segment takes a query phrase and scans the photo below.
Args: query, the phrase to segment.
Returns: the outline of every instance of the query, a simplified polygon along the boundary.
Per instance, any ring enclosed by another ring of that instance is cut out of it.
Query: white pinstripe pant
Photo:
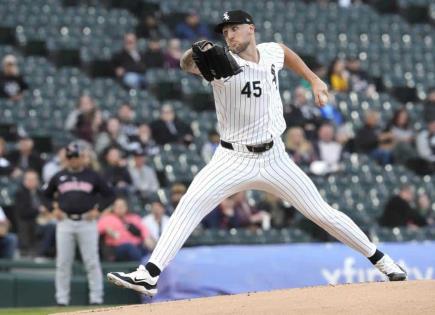
[[[267,191],[274,194],[290,203],[306,217],[321,227],[337,239],[369,258],[376,252],[376,247],[350,218],[343,213],[334,209],[324,201],[312,181],[290,158],[286,152],[281,139],[275,139],[273,148],[263,153],[248,153],[235,151],[223,148],[219,146],[210,162],[196,176],[185,194],[180,201],[149,260],[162,270],[167,266],[202,219],[224,199],[240,191],[254,189]]]

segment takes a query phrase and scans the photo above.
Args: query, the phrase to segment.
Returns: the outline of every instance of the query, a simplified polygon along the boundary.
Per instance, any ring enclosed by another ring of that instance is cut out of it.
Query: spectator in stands
[[[287,130],[285,141],[286,147],[286,151],[290,154],[292,159],[296,164],[303,165],[308,165],[316,159],[314,150],[312,145],[305,137],[303,129],[299,127],[292,127]]]
[[[232,198],[234,201],[234,206],[242,221],[244,226],[255,228],[261,228],[264,230],[270,229],[271,221],[270,214],[264,211],[256,209],[250,205],[246,197],[246,192],[242,191],[234,195]]]
[[[400,108],[394,112],[394,114],[389,124],[388,128],[391,132],[393,136],[395,142],[399,142],[411,144],[414,140],[414,131],[410,126],[409,115],[406,108]]]
[[[321,119],[321,113],[318,107],[314,105],[313,101],[308,99],[307,95],[308,91],[301,86],[299,86],[294,89],[292,99],[292,103],[284,109],[284,116],[288,127],[302,127],[307,134],[307,137],[310,138],[315,136],[315,131],[318,125],[320,125]]]
[[[56,228],[57,220],[51,212],[43,212],[36,218],[37,226],[37,232],[40,243],[39,247],[37,251],[37,258],[45,257],[54,258],[56,255]]]
[[[26,135],[24,135],[19,139],[17,149],[13,151],[8,155],[8,159],[12,164],[15,170],[14,171],[17,175],[21,175],[25,171],[29,169],[33,169],[39,174],[41,174],[43,162],[38,153],[34,151],[34,143],[33,139]]]
[[[151,167],[146,164],[145,151],[139,148],[134,151],[133,156],[132,163],[129,165],[128,170],[133,183],[134,188],[138,191],[142,198],[147,199],[151,194],[156,192],[159,188],[159,184],[155,170]]]
[[[283,228],[290,226],[293,220],[295,212],[295,208],[275,195],[270,193],[266,193],[264,200],[258,204],[258,208],[265,211],[270,214],[271,220],[271,226],[278,229]]]
[[[357,152],[365,153],[368,154],[379,163],[383,165],[389,164],[393,162],[392,150],[394,145],[393,140],[393,136],[391,132],[382,131],[379,125],[379,114],[374,111],[368,111],[365,116],[365,123],[363,127],[357,131],[355,139],[355,148]]]
[[[349,73],[346,69],[345,61],[339,58],[335,58],[331,63],[328,71],[327,78],[331,87],[332,91],[343,92],[347,92],[349,89]]]
[[[214,130],[213,130],[208,133],[208,140],[203,146],[201,151],[201,155],[204,161],[207,163],[210,161],[215,151],[219,145],[220,143],[220,137],[218,133]]]
[[[127,201],[122,198],[118,198],[113,202],[112,211],[102,216],[98,222],[98,230],[103,239],[103,243],[106,248],[102,250],[108,260],[121,261],[134,261],[139,262],[146,253],[154,246],[154,242],[150,239],[148,230],[142,225],[140,216],[130,213],[129,214]]]
[[[183,196],[186,192],[186,187],[184,184],[180,183],[174,183],[171,188],[170,195],[170,203],[168,209],[170,214],[171,213],[175,210],[175,209]]]
[[[112,185],[116,193],[124,195],[129,193],[131,188],[132,180],[127,168],[125,159],[122,158],[121,152],[118,148],[114,147],[110,147],[107,151],[105,155],[105,165],[103,171],[103,177],[105,181]]]
[[[373,96],[376,91],[376,87],[373,83],[369,76],[365,71],[361,69],[361,63],[359,59],[355,57],[348,57],[346,64],[346,68],[349,73],[349,81],[352,91],[365,93],[369,97]]]
[[[355,135],[352,124],[348,123],[345,123],[336,129],[336,133],[335,140],[342,146],[343,150],[343,152],[355,152],[354,145],[354,141]]]
[[[219,205],[216,210],[207,215],[202,222],[202,226],[206,229],[219,229],[228,230],[234,228],[240,228],[247,225],[248,221],[242,212],[240,208],[236,210],[234,199],[232,198],[225,198]]]
[[[328,121],[336,126],[340,126],[344,123],[344,119],[341,113],[338,109],[336,105],[334,94],[330,93],[329,96],[328,102],[322,107],[320,108],[321,118],[324,120]]]
[[[24,174],[21,187],[16,191],[15,198],[15,212],[18,229],[18,234],[20,251],[23,256],[33,256],[36,254],[37,246],[37,224],[36,219],[40,213],[47,213],[48,211],[43,202],[43,195],[40,189],[40,184],[38,174],[32,170],[27,170]]]
[[[75,144],[76,142],[82,149],[83,147],[83,160],[85,167],[89,168],[95,171],[96,172],[100,172],[102,168],[102,167],[99,160],[97,155],[93,148],[93,146],[87,142],[83,140],[75,140]]]
[[[136,28],[136,32],[137,36],[148,39],[166,38],[170,38],[170,32],[166,25],[157,20],[157,18],[153,15],[146,15],[138,24]],[[147,64],[148,66],[148,61]]]
[[[42,178],[44,183],[48,183],[52,176],[58,172],[65,167],[66,162],[65,149],[66,148],[63,147],[59,148],[56,154],[48,161],[47,161],[43,167],[42,174]]]
[[[181,39],[185,39],[191,41],[195,41],[199,39],[211,39],[212,35],[207,25],[201,22],[199,16],[195,11],[189,12],[184,21],[178,24],[175,29],[175,33],[177,37]]]
[[[136,136],[138,132],[138,128],[135,122],[136,116],[135,112],[130,104],[126,102],[124,102],[119,108],[117,112],[117,117],[120,123],[121,134],[125,135],[127,138],[128,142],[129,142]]]
[[[6,155],[6,143],[4,139],[2,138],[0,138],[0,176],[7,176],[11,175],[13,171],[13,167],[11,163]]]
[[[114,59],[115,71],[116,76],[119,78],[126,87],[134,89],[139,89],[146,88],[145,71],[146,73],[146,65],[144,57],[141,54],[138,48],[136,35],[133,33],[126,33],[124,36],[124,45],[123,50],[116,55]]]
[[[97,154],[101,154],[106,148],[113,146],[117,147],[121,149],[128,149],[128,140],[127,135],[121,132],[121,126],[118,118],[114,117],[110,117],[105,123],[102,131],[97,135],[95,143],[95,150]]]
[[[417,151],[420,158],[421,158],[431,165],[431,170],[435,172],[435,119],[430,122],[428,122],[427,127],[420,132],[417,137],[416,142]]]
[[[142,220],[142,224],[146,227],[150,234],[150,236],[155,243],[159,239],[161,234],[168,224],[169,218],[165,213],[166,211],[164,206],[159,200],[154,200],[151,205],[151,213],[145,216]]]
[[[329,123],[325,123],[318,129],[318,141],[315,142],[314,148],[318,160],[324,163],[323,167],[324,173],[337,172],[340,168],[340,162],[342,158],[342,145],[335,140],[335,134],[334,127]]]
[[[0,258],[9,259],[13,258],[16,251],[18,242],[15,234],[9,233],[10,224],[3,210],[0,206]]]
[[[416,160],[418,156],[413,145],[415,136],[414,131],[410,126],[409,115],[406,109],[402,107],[394,112],[394,114],[391,120],[388,125],[387,130],[391,132],[393,137],[394,144],[393,155],[395,163],[405,165],[414,170],[417,171],[421,169],[420,164],[420,159]]]
[[[150,39],[148,43],[147,50],[145,51],[144,58],[145,61],[148,69],[155,68],[162,68],[164,65],[164,58],[163,56],[164,54],[161,47],[160,41],[157,39]]]
[[[379,221],[382,226],[393,227],[397,227],[406,226],[410,227],[423,226],[427,224],[426,219],[422,216],[421,216],[417,210],[412,208],[411,205],[414,199],[414,188],[408,185],[405,185],[400,188],[399,194],[391,197],[385,205],[384,212]]]
[[[190,144],[193,140],[193,136],[191,128],[188,125],[176,118],[173,108],[170,104],[166,104],[162,106],[160,114],[160,119],[155,121],[151,125],[152,133],[157,144],[163,145],[169,143],[179,143]]]
[[[424,118],[426,122],[430,122],[435,120],[435,87],[433,87],[428,90],[426,99],[424,103],[424,113],[423,111]]]
[[[181,49],[181,44],[180,40],[176,38],[173,38],[169,40],[166,51],[164,55],[164,64],[165,68],[172,69],[179,69],[180,67],[180,60],[182,56],[183,52]]]
[[[16,57],[13,55],[6,55],[3,59],[2,63],[3,65],[3,70],[0,74],[0,97],[7,98],[16,101],[20,100],[22,98],[24,90],[28,89],[28,86],[23,77],[20,75]]]
[[[147,156],[153,156],[159,153],[159,148],[152,137],[151,129],[149,125],[145,123],[143,123],[138,126],[138,134],[130,140],[129,149],[132,152],[138,149],[142,149]]]
[[[65,125],[66,130],[70,131],[78,138],[86,141],[90,143],[94,143],[94,138],[99,130],[102,123],[102,116],[101,112],[93,99],[88,95],[82,95],[78,101],[77,108],[68,115]]]
[[[418,211],[422,217],[426,218],[428,225],[433,226],[435,225],[435,209],[432,209],[432,204],[429,195],[425,192],[424,191],[419,193],[417,199],[417,203]]]

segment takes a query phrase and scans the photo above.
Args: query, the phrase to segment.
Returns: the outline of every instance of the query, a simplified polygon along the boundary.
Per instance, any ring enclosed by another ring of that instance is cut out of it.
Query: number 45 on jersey
[[[256,97],[260,97],[262,93],[262,90],[260,85],[260,81],[247,81],[241,92],[241,94],[245,94],[249,99],[251,96],[251,94]]]
[[[262,93],[262,90],[260,85],[261,81],[248,81],[245,85],[241,91],[241,94],[245,94],[249,99],[251,97],[251,93],[254,97],[260,97]],[[271,65],[271,72],[273,76],[273,78],[272,82],[276,84],[274,85],[277,86],[276,78],[275,65]]]

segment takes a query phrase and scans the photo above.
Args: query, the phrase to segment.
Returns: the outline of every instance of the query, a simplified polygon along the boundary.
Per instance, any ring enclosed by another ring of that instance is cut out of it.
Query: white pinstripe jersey
[[[223,79],[211,81],[215,101],[218,123],[218,127],[221,139],[230,142],[253,145],[268,142],[275,137],[279,137],[284,131],[286,126],[283,114],[283,107],[279,91],[278,71],[282,69],[284,62],[284,50],[279,44],[271,42],[257,45],[260,60],[258,64],[245,60],[234,54],[233,55],[244,71],[237,75]]]

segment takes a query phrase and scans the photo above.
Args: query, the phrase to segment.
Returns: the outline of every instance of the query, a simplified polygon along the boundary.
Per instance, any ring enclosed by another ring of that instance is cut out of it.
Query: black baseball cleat
[[[107,274],[107,279],[114,284],[120,287],[131,289],[147,296],[152,297],[157,294],[157,285],[158,277],[152,277],[142,264],[135,271],[130,273],[118,272],[111,272]]]
[[[384,255],[375,265],[375,267],[385,275],[388,277],[389,281],[403,281],[407,280],[407,272],[400,266],[393,261],[388,255]]]

